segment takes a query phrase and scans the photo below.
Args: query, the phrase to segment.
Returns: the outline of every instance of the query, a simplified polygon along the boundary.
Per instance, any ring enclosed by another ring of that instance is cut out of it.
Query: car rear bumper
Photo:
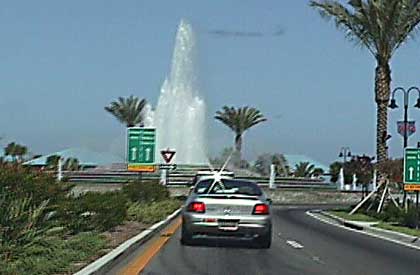
[[[238,216],[211,216],[194,214],[184,213],[182,217],[183,221],[183,230],[186,230],[189,234],[196,235],[216,236],[246,238],[253,238],[268,234],[271,230],[271,218],[267,216],[244,217]],[[233,220],[238,221],[235,227],[227,227],[221,226],[219,222],[222,220]]]

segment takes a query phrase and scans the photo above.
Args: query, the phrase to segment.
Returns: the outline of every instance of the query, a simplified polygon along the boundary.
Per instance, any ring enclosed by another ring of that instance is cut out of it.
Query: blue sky
[[[189,20],[197,34],[199,56],[199,76],[202,94],[208,105],[209,148],[212,154],[231,144],[233,137],[229,130],[212,119],[211,115],[225,104],[238,106],[249,105],[259,108],[268,118],[268,122],[254,128],[245,135],[245,156],[250,159],[263,152],[280,152],[305,154],[326,163],[334,161],[342,145],[350,146],[353,152],[373,155],[375,148],[374,59],[365,51],[346,41],[343,35],[307,6],[308,1],[247,0],[177,1],[162,0],[144,1],[137,0],[129,1],[3,1],[0,12],[0,136],[5,137],[0,143],[15,141],[28,145],[33,153],[46,153],[69,147],[84,147],[107,152],[117,152],[124,143],[124,128],[102,109],[116,97],[133,94],[145,98],[154,105],[157,100],[163,80],[169,71],[176,28],[181,18]],[[420,57],[419,41],[411,41],[397,52],[392,62],[393,86],[420,85],[419,71]],[[396,132],[396,121],[402,117],[402,109],[390,112],[389,132],[393,137],[389,143],[392,156],[401,156],[402,139]],[[280,36],[267,35],[252,37],[240,36],[222,37],[209,34],[210,30],[221,30],[270,34],[280,30],[285,32]],[[410,117],[420,122],[420,110],[411,109]],[[415,145],[420,138],[418,132],[410,138],[410,144]]]

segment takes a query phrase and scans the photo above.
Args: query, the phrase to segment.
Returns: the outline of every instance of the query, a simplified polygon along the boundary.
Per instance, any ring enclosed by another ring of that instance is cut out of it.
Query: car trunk
[[[208,195],[204,196],[200,196],[199,200],[205,203],[206,207],[206,214],[211,215],[227,215],[231,216],[240,215],[252,215],[255,204],[261,203],[257,197],[249,196],[217,196]]]

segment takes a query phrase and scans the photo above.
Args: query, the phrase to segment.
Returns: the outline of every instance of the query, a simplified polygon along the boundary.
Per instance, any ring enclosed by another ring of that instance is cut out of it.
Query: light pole
[[[346,162],[347,158],[348,157],[352,157],[351,152],[349,147],[342,147],[340,150],[339,157],[342,158],[343,158],[343,167]]]
[[[420,89],[417,87],[415,87],[414,86],[406,90],[402,87],[398,87],[393,90],[391,100],[389,107],[389,108],[394,109],[398,108],[398,106],[396,103],[395,97],[395,93],[399,91],[403,92],[404,98],[403,96],[404,102],[404,119],[403,124],[404,122],[403,141],[403,149],[405,149],[408,145],[408,112],[409,96],[411,91],[417,91],[419,96],[416,103],[413,107],[420,108]]]

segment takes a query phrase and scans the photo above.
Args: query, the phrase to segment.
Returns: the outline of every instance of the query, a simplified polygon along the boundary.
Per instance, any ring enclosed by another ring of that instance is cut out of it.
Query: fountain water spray
[[[205,136],[206,122],[206,108],[204,100],[199,96],[199,92],[197,86],[197,72],[195,62],[196,48],[196,42],[192,28],[185,20],[181,20],[176,36],[175,45],[172,59],[171,72],[162,85],[161,92],[155,111],[148,110],[146,116],[146,126],[153,126],[157,128],[157,152],[164,148],[170,148],[176,150],[176,162],[182,164],[203,164],[208,163],[206,154],[207,150]]]

